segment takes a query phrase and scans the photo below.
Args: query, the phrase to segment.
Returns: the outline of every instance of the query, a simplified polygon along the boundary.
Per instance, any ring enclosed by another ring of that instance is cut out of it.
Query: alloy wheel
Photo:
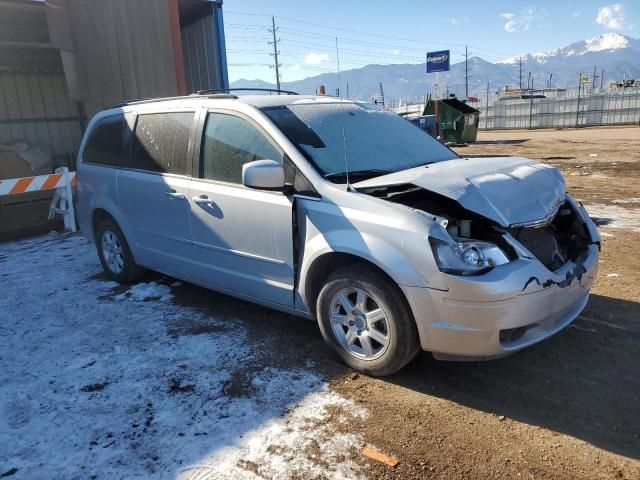
[[[102,251],[103,257],[106,264],[111,272],[117,275],[123,272],[124,266],[124,254],[122,246],[116,234],[109,230],[104,230],[101,241]]]
[[[378,358],[383,355],[390,343],[387,315],[381,306],[381,302],[376,299],[372,294],[361,288],[352,287],[342,289],[335,294],[330,303],[330,321],[333,333],[342,347],[352,355],[360,359],[371,360]]]

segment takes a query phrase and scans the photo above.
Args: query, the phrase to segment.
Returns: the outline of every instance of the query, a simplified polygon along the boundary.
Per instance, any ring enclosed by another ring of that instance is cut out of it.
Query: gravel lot
[[[122,288],[103,277],[94,249],[81,236],[57,235],[0,244],[0,474],[12,478],[429,478],[446,479],[543,478],[640,479],[640,256],[636,253],[640,234],[640,128],[606,128],[589,130],[481,132],[478,144],[457,149],[461,155],[523,155],[561,167],[571,193],[586,204],[601,226],[603,245],[599,277],[587,309],[569,328],[543,343],[506,359],[483,363],[437,362],[424,352],[401,373],[385,379],[370,379],[344,368],[326,348],[314,324],[153,274],[137,285]],[[398,458],[399,464],[393,468],[365,458],[359,452],[366,445]]]

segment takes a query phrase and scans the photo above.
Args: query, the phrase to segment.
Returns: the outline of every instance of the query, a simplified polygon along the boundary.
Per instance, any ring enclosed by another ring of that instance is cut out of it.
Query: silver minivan
[[[350,367],[371,375],[386,376],[406,365],[421,348],[440,359],[486,359],[504,356],[540,341],[567,326],[584,308],[597,271],[600,237],[585,209],[568,195],[559,170],[524,158],[462,158],[408,121],[377,106],[325,96],[302,96],[293,94],[236,96],[230,92],[202,92],[190,96],[129,103],[98,113],[89,124],[80,148],[77,166],[78,217],[83,233],[94,242],[106,273],[117,282],[135,282],[149,269],[279,310],[316,320],[326,341]]]

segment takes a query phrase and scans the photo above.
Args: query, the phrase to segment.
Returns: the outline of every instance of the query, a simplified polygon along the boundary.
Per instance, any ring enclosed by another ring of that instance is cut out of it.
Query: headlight
[[[486,272],[495,266],[504,264],[509,262],[508,258],[502,250],[494,244],[487,242],[464,239],[455,239],[451,242],[447,242],[431,237],[429,239],[437,263],[439,268],[442,272],[460,275],[477,275]]]

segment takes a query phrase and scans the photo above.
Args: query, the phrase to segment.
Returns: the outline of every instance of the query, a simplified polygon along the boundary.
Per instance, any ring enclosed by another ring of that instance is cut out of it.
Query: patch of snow
[[[518,55],[511,57],[507,58],[503,60],[496,62],[498,64],[518,64],[521,58],[523,62],[523,64],[526,60],[526,56],[527,58],[529,54],[520,54],[522,55]]]
[[[188,466],[179,473],[178,478],[184,480],[199,478],[228,479],[242,478],[251,479],[274,478],[280,479],[297,478],[319,478],[346,479],[361,478],[359,466],[352,460],[344,460],[344,456],[354,458],[363,445],[362,438],[356,433],[336,433],[332,425],[327,423],[331,411],[337,408],[344,412],[340,422],[347,425],[350,417],[366,418],[366,411],[356,406],[352,402],[326,390],[308,395],[295,406],[285,419],[272,419],[253,431],[247,433],[237,445],[221,449],[194,465]],[[246,465],[251,465],[254,471],[247,471]]]
[[[105,281],[94,248],[81,236],[61,235],[0,244],[1,267],[0,272],[0,363],[0,444],[2,472],[17,468],[16,478],[196,478],[311,477],[356,478],[362,475],[355,452],[365,444],[359,434],[333,427],[362,418],[367,412],[330,390],[322,377],[309,368],[265,368],[258,355],[265,343],[251,343],[240,320],[219,320],[201,310],[168,302],[170,287],[158,282],[135,284],[123,294],[113,296],[116,283]],[[211,333],[172,335],[172,328],[182,323],[206,325]]]
[[[618,278],[619,276],[619,274],[615,273],[611,273],[607,274],[607,277],[614,278]]]
[[[151,282],[149,283],[140,283],[133,286],[126,291],[115,296],[115,300],[124,300],[126,299],[139,302],[158,299],[162,301],[169,301],[172,299],[171,290],[169,286],[157,283],[158,282]]]
[[[533,54],[523,54],[505,59],[495,63],[502,64],[517,64],[522,57],[523,64],[532,60],[539,64],[547,63],[550,58],[557,57],[567,57],[583,55],[587,53],[594,52],[618,50],[631,47],[631,39],[627,36],[616,33],[606,33],[599,36],[593,37],[586,40],[573,43],[569,45],[545,52],[537,52]]]
[[[597,218],[597,223],[599,228],[615,228],[626,229],[640,233],[640,209],[627,208],[616,205],[594,204],[585,205],[586,209],[592,218]]]
[[[628,37],[620,34],[611,32],[587,39],[585,42],[585,52],[596,52],[606,50],[616,50],[630,47]]]
[[[640,197],[629,197],[631,198],[621,199],[616,199],[612,201],[612,203],[621,204],[625,204],[640,203]]]

